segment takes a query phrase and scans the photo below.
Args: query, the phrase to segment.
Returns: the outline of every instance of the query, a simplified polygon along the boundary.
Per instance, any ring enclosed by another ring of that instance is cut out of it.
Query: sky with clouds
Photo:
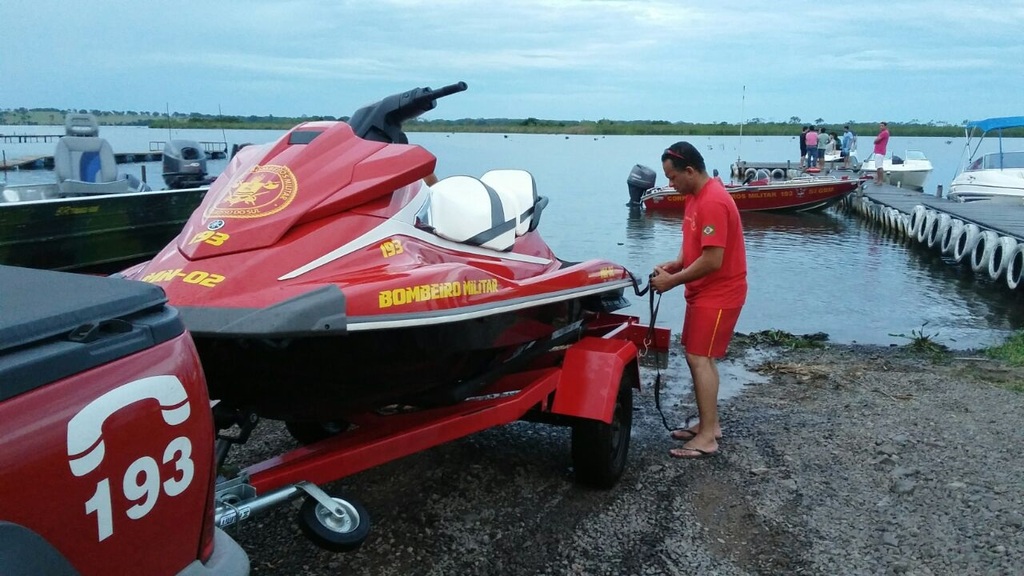
[[[1024,0],[768,1],[604,0],[214,0],[200,1],[94,0],[5,0],[0,38],[0,108],[39,107],[215,113],[234,115],[348,115],[363,104],[415,87],[467,82],[470,90],[447,99],[425,118],[535,118],[565,120],[652,120],[738,123],[741,119],[773,121],[908,121],[960,123],[967,119],[1024,114],[1024,41]]]

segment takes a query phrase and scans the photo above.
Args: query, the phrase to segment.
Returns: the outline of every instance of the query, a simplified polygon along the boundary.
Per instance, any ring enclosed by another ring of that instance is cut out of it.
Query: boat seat
[[[512,194],[496,190],[473,176],[448,176],[431,186],[425,222],[438,236],[454,241],[503,251],[513,248],[520,211],[516,199]]]
[[[79,136],[64,136],[58,140],[54,156],[54,170],[60,195],[65,197],[71,196],[128,192],[128,183],[123,179],[119,180],[116,160],[110,144],[104,138]]]
[[[519,236],[536,229],[539,223],[541,211],[547,203],[547,198],[538,197],[535,179],[531,173],[525,170],[513,169],[500,169],[489,171],[483,174],[480,179],[483,183],[500,192],[511,195],[515,198],[520,210],[515,234]]]

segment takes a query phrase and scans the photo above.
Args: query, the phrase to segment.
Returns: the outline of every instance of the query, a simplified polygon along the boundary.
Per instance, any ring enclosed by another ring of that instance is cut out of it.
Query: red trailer
[[[337,552],[357,549],[370,533],[369,512],[355,500],[326,494],[318,486],[493,427],[524,420],[572,427],[571,456],[577,483],[608,489],[618,481],[626,467],[632,423],[633,391],[640,388],[639,364],[642,358],[663,359],[669,345],[670,330],[643,326],[635,317],[607,313],[589,323],[586,336],[571,345],[543,354],[522,370],[499,376],[475,395],[453,405],[410,411],[400,410],[353,413],[346,418],[349,429],[251,466],[217,486],[216,524],[222,528],[247,520],[256,513],[298,497],[307,496],[300,512],[300,527],[317,545]],[[225,457],[228,444],[245,440],[257,422],[255,415],[242,416],[242,438],[221,436],[218,453]]]

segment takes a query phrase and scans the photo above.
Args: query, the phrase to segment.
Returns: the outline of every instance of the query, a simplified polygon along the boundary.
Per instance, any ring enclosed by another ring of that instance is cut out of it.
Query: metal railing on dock
[[[9,135],[5,134],[0,134],[0,140],[4,143],[41,143],[55,142],[63,136],[63,134],[38,135],[34,134],[13,134]]]
[[[199,141],[207,155],[213,158],[224,158],[228,151],[227,143],[223,141]],[[150,151],[162,151],[167,141],[149,141]]]

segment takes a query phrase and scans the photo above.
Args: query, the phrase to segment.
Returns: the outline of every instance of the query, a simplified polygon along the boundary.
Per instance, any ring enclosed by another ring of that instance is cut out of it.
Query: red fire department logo
[[[284,209],[294,200],[297,190],[297,182],[295,176],[288,167],[277,165],[254,166],[249,173],[230,183],[226,194],[207,209],[204,218],[259,218],[274,214]]]

